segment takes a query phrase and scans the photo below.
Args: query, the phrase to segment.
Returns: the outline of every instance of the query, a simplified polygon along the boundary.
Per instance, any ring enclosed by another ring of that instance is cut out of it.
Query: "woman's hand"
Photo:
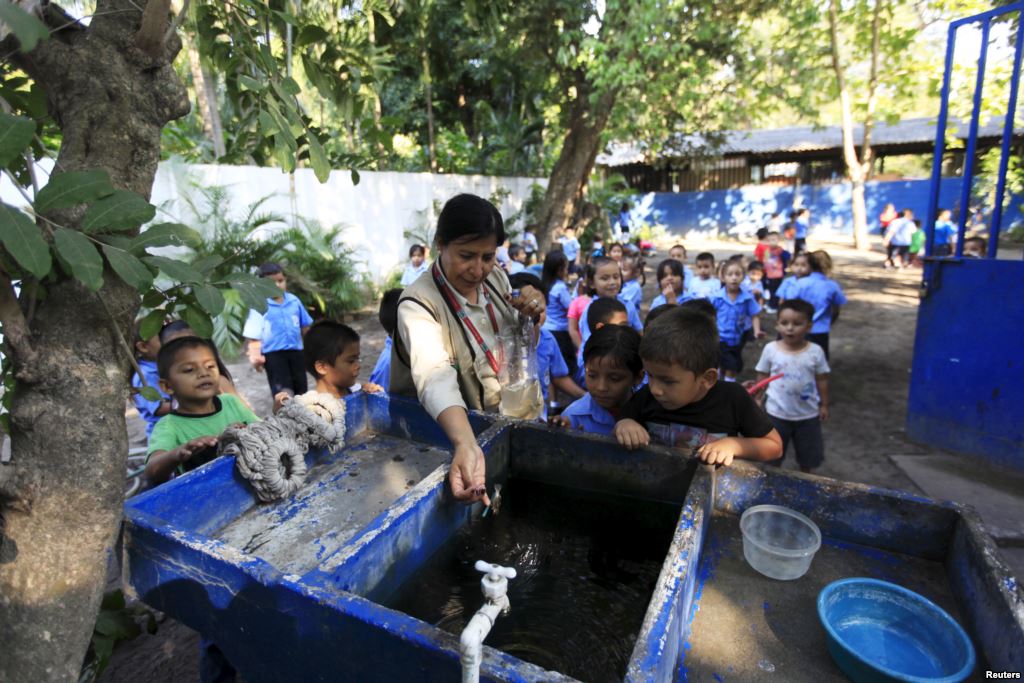
[[[528,285],[523,287],[519,291],[519,296],[512,298],[510,302],[512,306],[522,313],[536,320],[545,312],[546,306],[544,295],[540,291]]]
[[[467,504],[482,500],[485,506],[490,506],[490,500],[486,492],[485,480],[486,470],[484,455],[478,444],[474,441],[469,443],[456,445],[448,477],[452,492],[455,499]]]

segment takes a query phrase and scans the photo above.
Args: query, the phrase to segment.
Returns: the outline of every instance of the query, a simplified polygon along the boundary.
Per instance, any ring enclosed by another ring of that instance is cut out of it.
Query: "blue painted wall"
[[[673,193],[659,192],[633,196],[632,220],[664,224],[670,233],[684,235],[689,232],[751,233],[765,225],[771,214],[777,211],[785,215],[794,205],[799,193],[800,204],[811,209],[813,230],[823,229],[848,234],[852,233],[851,186],[848,182],[833,184],[780,187],[761,185],[751,185],[736,189]],[[911,208],[919,219],[925,217],[929,194],[930,180],[867,182],[866,197],[869,227],[874,232],[878,231],[877,219],[886,203],[893,203],[898,209]],[[939,206],[951,209],[958,204],[961,185],[961,178],[944,178],[941,185]],[[1013,197],[1003,222],[1005,229],[1024,220],[1023,197]]]

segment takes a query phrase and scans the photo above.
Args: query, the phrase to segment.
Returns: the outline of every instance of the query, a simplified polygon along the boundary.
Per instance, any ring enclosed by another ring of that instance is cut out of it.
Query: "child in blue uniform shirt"
[[[579,326],[581,336],[580,355],[576,358],[581,359],[582,349],[594,327],[588,324],[588,310],[598,298],[616,298],[624,304],[629,325],[639,332],[643,331],[643,325],[636,308],[630,303],[626,302],[622,294],[622,277],[618,262],[608,257],[600,257],[593,260],[591,264],[594,268],[593,285],[595,299],[585,308],[580,317]]]
[[[720,280],[714,276],[715,268],[715,262],[714,255],[709,252],[701,252],[696,259],[696,276],[686,290],[694,298],[712,298],[721,288],[722,284]]]
[[[146,340],[141,339],[140,333],[141,319],[135,323],[135,337],[134,342],[136,359],[142,374],[134,373],[131,381],[133,399],[140,416],[146,423],[146,434],[148,439],[155,425],[161,417],[170,413],[172,408],[171,400],[168,394],[160,388],[159,375],[157,364],[157,356],[161,347],[161,343],[159,333]],[[152,387],[160,396],[159,400],[151,400],[142,395],[141,391],[144,386]]]
[[[586,342],[593,333],[604,326],[611,325],[629,326],[628,306],[618,299],[605,297],[594,299],[585,311],[585,315],[580,319],[586,323],[586,333],[583,337],[583,341],[577,357],[577,371],[575,376],[576,380],[581,386],[585,386],[585,372],[583,354]]]
[[[566,255],[560,250],[552,250],[545,256],[541,278],[542,289],[547,297],[546,319],[543,328],[552,334],[558,345],[565,363],[571,374],[576,374],[576,351],[570,334],[567,314],[572,301],[572,296],[566,283],[569,265]]]
[[[589,392],[566,408],[555,421],[563,426],[581,430],[587,433],[611,436],[620,410],[633,394],[634,388],[643,379],[643,368],[639,353],[641,337],[638,332],[625,325],[605,325],[593,333],[584,349],[584,360]]]
[[[738,261],[729,261],[722,272],[726,284],[711,300],[716,310],[720,342],[721,364],[725,382],[735,381],[736,376],[743,370],[742,351],[745,339],[746,322],[751,322],[754,337],[759,338],[764,336],[757,316],[761,309],[751,292],[741,286],[745,273],[742,263]]]
[[[809,275],[811,271],[808,259],[799,253],[792,261],[790,270],[792,274],[784,279],[776,291],[776,296],[779,302],[789,299],[798,298],[799,280]]]
[[[243,330],[243,337],[247,340],[249,360],[257,371],[265,368],[272,395],[276,402],[281,394],[299,395],[307,392],[307,378],[303,358],[303,336],[313,321],[300,300],[286,291],[287,280],[280,265],[271,262],[260,266],[259,275],[270,279],[283,291],[280,296],[267,299],[267,310],[263,314],[251,309]]]
[[[932,253],[933,256],[944,257],[952,255],[953,243],[956,237],[957,231],[951,220],[952,215],[950,209],[940,209],[934,228],[933,248]]]
[[[656,269],[656,279],[661,293],[651,301],[651,310],[665,304],[681,304],[693,298],[684,288],[685,279],[683,265],[679,260],[669,258],[659,263]]]
[[[422,273],[426,272],[428,266],[425,260],[425,246],[418,244],[413,244],[409,250],[409,262],[406,267],[401,278],[400,283],[402,287],[406,287],[416,281]]]
[[[369,378],[370,382],[381,387],[384,391],[388,391],[390,376],[390,365],[393,336],[397,328],[397,311],[399,299],[403,290],[399,288],[392,288],[383,294],[378,313],[379,322],[387,334],[387,338],[382,351]]]
[[[642,289],[643,262],[640,254],[624,254],[620,261],[623,283],[621,294],[623,301],[632,305],[638,312],[641,306],[643,294]]]
[[[794,260],[794,271],[797,262],[804,258],[809,275],[798,280],[795,297],[811,303],[815,310],[810,333],[806,337],[808,341],[818,344],[824,351],[826,360],[830,360],[829,349],[829,339],[831,324],[839,317],[839,307],[847,303],[847,299],[839,284],[825,275],[823,261],[814,254],[803,253]]]

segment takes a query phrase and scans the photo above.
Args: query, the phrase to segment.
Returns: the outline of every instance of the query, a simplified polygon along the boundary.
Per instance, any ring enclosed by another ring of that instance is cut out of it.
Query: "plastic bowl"
[[[773,505],[759,505],[747,509],[741,516],[740,526],[743,537],[743,547],[745,560],[758,572],[770,578],[782,580],[792,580],[803,576],[809,568],[814,555],[821,546],[821,534],[816,524],[804,515],[785,507]]]
[[[970,675],[975,665],[975,651],[966,633],[946,612],[924,597],[895,584],[869,578],[848,578],[831,583],[820,592],[817,604],[819,617],[825,629],[829,652],[839,667],[856,683],[874,682],[951,683],[962,681]]]

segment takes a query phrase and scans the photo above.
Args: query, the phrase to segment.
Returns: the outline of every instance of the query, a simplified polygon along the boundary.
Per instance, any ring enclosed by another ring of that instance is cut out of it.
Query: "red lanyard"
[[[496,376],[500,374],[498,361],[485,342],[469,316],[458,301],[451,288],[441,275],[439,264],[435,261],[431,270],[432,276],[436,285],[460,321],[470,333],[485,355]],[[494,311],[493,303],[485,287],[481,288],[486,304],[486,309],[495,334],[499,335],[499,326]]]

